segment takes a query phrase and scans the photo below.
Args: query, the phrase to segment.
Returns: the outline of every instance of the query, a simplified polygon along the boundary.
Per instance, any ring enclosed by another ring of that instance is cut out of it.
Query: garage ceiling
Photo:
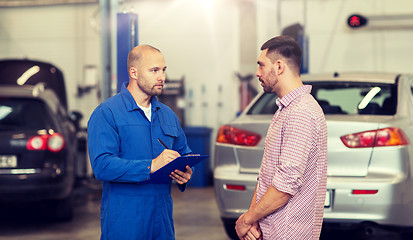
[[[90,3],[98,3],[99,0],[0,0],[0,7],[14,7],[33,6],[37,6],[54,5],[69,4]]]

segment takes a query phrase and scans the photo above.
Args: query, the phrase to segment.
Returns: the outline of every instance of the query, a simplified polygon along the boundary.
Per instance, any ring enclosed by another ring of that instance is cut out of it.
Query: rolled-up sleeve
[[[281,148],[282,149],[280,157],[276,167],[276,172],[272,181],[272,185],[278,190],[292,195],[296,194],[303,182],[303,177],[313,142],[311,138],[314,136],[314,121],[308,116],[312,116],[306,111],[299,110],[301,111],[296,111],[291,114],[283,129],[284,136],[282,141]]]

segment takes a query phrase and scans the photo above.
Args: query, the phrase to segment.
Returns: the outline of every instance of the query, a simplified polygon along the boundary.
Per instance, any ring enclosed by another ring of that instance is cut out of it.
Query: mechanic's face
[[[157,96],[161,94],[165,81],[165,76],[166,66],[165,61],[163,56],[160,52],[154,51],[146,51],[144,52],[138,68],[138,77],[137,82],[138,86],[141,90],[143,92],[148,95],[153,96]]]

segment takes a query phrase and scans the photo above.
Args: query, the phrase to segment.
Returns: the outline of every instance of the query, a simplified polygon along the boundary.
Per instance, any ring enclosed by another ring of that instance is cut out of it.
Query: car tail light
[[[384,128],[376,130],[369,131],[356,133],[343,136],[340,138],[346,147],[353,148],[378,147],[389,146],[409,145],[408,139],[401,129],[397,128]]]
[[[224,189],[229,190],[241,191],[245,191],[246,189],[247,188],[243,185],[239,185],[225,184],[224,187]]]
[[[49,136],[47,144],[48,148],[48,150],[53,152],[57,152],[61,151],[64,147],[65,146],[65,142],[63,137],[61,134],[55,133],[51,135],[49,135]]]
[[[352,194],[355,195],[370,195],[378,193],[378,190],[352,190]]]
[[[38,136],[35,136],[30,138],[27,143],[26,146],[27,149],[30,150],[46,150],[47,142],[47,135],[42,135]]]
[[[58,133],[55,133],[50,135],[48,134],[40,135],[31,137],[28,141],[26,145],[27,150],[48,150],[52,152],[58,152],[62,150],[65,146],[65,141],[62,135]]]
[[[258,134],[248,131],[240,129],[225,125],[220,128],[218,132],[217,138],[217,142],[221,143],[225,143],[238,145],[249,146],[256,146],[259,142],[261,140],[261,136]]]

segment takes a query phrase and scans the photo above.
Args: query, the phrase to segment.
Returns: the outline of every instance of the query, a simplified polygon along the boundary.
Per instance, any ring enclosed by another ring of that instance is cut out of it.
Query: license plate
[[[14,155],[0,155],[0,168],[13,168],[17,167],[17,157]]]
[[[331,197],[332,193],[331,195],[331,190],[327,190],[326,193],[325,203],[324,206],[325,208],[329,208],[331,205]]]

